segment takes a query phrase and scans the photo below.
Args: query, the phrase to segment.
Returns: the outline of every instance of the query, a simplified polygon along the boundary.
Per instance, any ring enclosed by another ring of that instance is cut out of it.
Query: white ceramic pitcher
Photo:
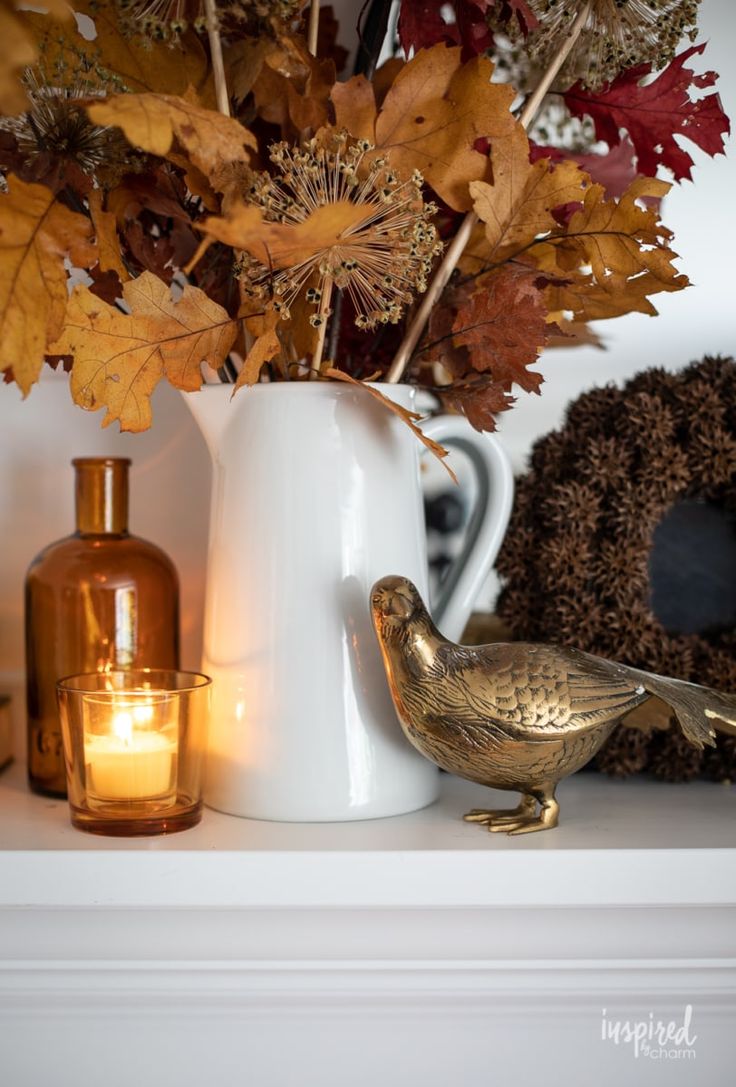
[[[369,614],[369,590],[378,577],[398,573],[412,578],[426,598],[428,575],[420,468],[423,447],[402,422],[361,388],[324,382],[260,384],[232,395],[232,387],[211,385],[185,397],[205,437],[214,461],[203,668],[214,680],[205,798],[209,806],[237,815],[284,821],[339,821],[395,815],[424,807],[437,796],[437,771],[406,742],[395,716]],[[445,594],[432,611],[446,636],[459,639],[477,594],[501,544],[512,506],[512,476],[505,453],[492,437],[478,434],[460,417],[444,416],[423,422],[424,432],[441,443],[465,450],[477,473],[479,497],[462,559],[448,578]],[[416,391],[410,386],[382,386],[381,390],[412,409]]]

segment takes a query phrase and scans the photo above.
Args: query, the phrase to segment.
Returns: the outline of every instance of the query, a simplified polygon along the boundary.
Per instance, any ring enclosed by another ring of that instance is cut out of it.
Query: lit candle
[[[177,748],[174,736],[166,735],[161,728],[169,721],[160,719],[163,707],[168,700],[164,699],[156,703],[152,699],[141,702],[119,702],[115,706],[109,733],[88,733],[85,737],[88,791],[100,800],[137,800],[158,798],[174,791],[174,773]]]

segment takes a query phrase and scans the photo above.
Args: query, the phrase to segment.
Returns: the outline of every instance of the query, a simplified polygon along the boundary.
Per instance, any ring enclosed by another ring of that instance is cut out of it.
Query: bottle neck
[[[75,495],[77,533],[81,535],[126,535],[128,530],[128,472],[130,461],[126,458],[78,458],[72,462],[76,472]]]

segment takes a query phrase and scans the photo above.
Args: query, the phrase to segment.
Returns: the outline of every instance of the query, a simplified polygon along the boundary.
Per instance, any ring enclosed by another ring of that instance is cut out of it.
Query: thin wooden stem
[[[222,45],[219,29],[215,0],[204,0],[206,23],[211,55],[218,111],[227,116],[231,115],[230,103],[225,72]]]
[[[320,377],[327,328],[333,289],[333,281],[330,275],[326,275],[322,283],[322,292],[318,314],[321,319],[318,331],[318,336],[312,360],[312,365],[310,371],[310,379],[314,380]]]
[[[307,40],[309,53],[313,56],[317,57],[317,49],[320,15],[320,0],[311,0],[309,17],[308,32],[308,38]]]
[[[467,213],[457,233],[450,244],[427,290],[406,331],[386,378],[388,383],[398,383],[402,377],[429,319],[431,313],[453,273],[478,221],[477,215],[472,211]],[[587,21],[593,0],[587,0],[578,13],[568,35],[552,59],[540,82],[526,103],[519,118],[520,122],[526,130],[533,121],[550,87],[573,47]]]

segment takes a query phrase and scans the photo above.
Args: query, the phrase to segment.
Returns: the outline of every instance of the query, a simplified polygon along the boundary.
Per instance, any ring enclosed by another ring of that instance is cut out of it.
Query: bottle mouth
[[[130,466],[132,462],[130,458],[124,457],[108,457],[100,456],[98,457],[81,457],[75,458],[70,462],[75,468],[79,467],[94,466],[107,466],[111,467],[120,466]]]

